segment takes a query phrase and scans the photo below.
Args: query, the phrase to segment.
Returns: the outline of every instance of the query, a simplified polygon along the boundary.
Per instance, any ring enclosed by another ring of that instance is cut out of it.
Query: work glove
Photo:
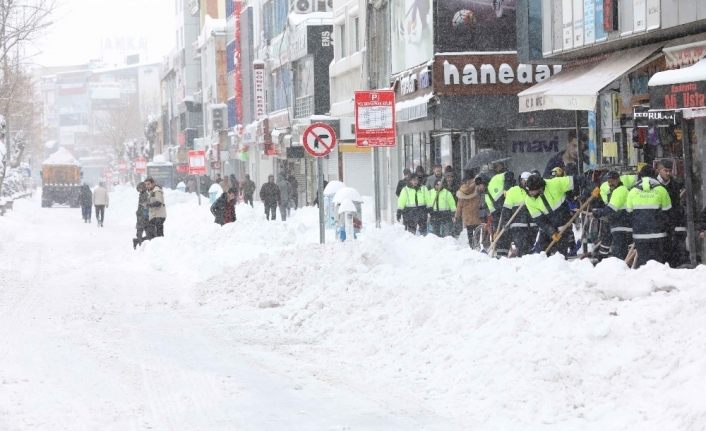
[[[561,239],[561,234],[557,231],[555,231],[552,235],[551,237],[552,241],[557,242]]]
[[[596,187],[592,190],[591,195],[592,197],[596,199],[600,198],[600,188],[598,187]]]

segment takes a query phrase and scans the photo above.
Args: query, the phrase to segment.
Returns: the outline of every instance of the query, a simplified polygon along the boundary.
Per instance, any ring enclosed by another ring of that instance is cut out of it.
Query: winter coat
[[[162,189],[160,186],[155,186],[153,190],[149,192],[148,204],[149,210],[149,220],[157,218],[166,218],[166,209],[164,197]]]
[[[290,199],[291,191],[291,186],[288,181],[284,179],[280,179],[277,183],[280,191],[280,201],[282,205],[287,205]]]
[[[246,196],[252,196],[256,190],[256,186],[253,180],[246,180],[244,183],[243,190],[243,194]]]
[[[86,207],[91,207],[93,201],[93,197],[92,192],[89,186],[88,185],[84,185],[80,188],[79,197],[79,201],[81,206],[85,208]]]
[[[149,193],[146,191],[144,191],[139,194],[138,201],[138,206],[136,212],[136,229],[142,229],[146,228],[149,218],[149,210],[148,206],[149,200]]]
[[[260,199],[267,205],[277,205],[280,200],[280,190],[277,184],[268,182],[263,184],[260,191]]]
[[[460,217],[464,226],[477,225],[483,223],[479,212],[482,196],[477,193],[475,189],[475,184],[471,185],[463,184],[456,193],[458,199],[455,217],[458,218]]]
[[[107,207],[109,206],[109,196],[107,190],[103,187],[99,186],[94,190],[93,195],[93,204],[97,206],[101,205]]]
[[[213,204],[210,209],[211,213],[215,216],[214,222],[220,225],[224,225],[225,223],[232,222],[236,221],[235,210],[235,199],[229,202],[227,198],[227,193],[223,193]],[[230,217],[226,217],[227,213],[230,214]]]
[[[408,184],[408,179],[402,178],[404,179],[399,180],[397,185],[396,188],[396,196],[399,197],[401,192]]]
[[[441,176],[437,177],[433,174],[430,175],[430,176],[426,178],[426,181],[424,185],[426,186],[428,190],[430,190],[434,189],[435,184],[437,180],[439,181],[443,181],[444,179],[443,173]]]

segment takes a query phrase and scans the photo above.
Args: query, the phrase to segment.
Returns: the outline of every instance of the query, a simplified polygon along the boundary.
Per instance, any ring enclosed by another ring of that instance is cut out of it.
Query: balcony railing
[[[295,99],[294,112],[294,118],[300,118],[307,117],[312,115],[314,111],[314,96],[307,96],[299,97]]]

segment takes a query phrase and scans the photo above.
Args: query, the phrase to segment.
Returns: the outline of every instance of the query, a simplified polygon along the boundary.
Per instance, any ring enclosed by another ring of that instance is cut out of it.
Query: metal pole
[[[196,175],[196,189],[198,204],[200,207],[201,203],[201,193],[200,180],[200,176],[198,175]]]
[[[324,198],[323,191],[324,187],[323,164],[322,157],[317,157],[317,182],[318,186],[317,195],[319,211],[320,244],[324,244],[325,242],[324,203],[323,198]]]
[[[583,151],[581,147],[581,140],[579,120],[579,112],[577,109],[575,112],[575,127],[577,143],[578,147],[577,160],[577,168],[579,174],[583,174],[584,170],[583,155]]]
[[[696,246],[694,215],[692,164],[693,164],[690,138],[689,121],[683,118],[681,119],[683,134],[683,146],[684,168],[686,204],[687,234],[687,243],[689,250],[689,259],[692,266],[696,266]]]
[[[379,147],[374,147],[373,153],[374,161],[374,192],[375,200],[374,198],[375,212],[375,224],[376,228],[380,228],[381,226],[382,198],[381,200],[381,178],[380,170],[381,172],[379,156],[380,157]]]

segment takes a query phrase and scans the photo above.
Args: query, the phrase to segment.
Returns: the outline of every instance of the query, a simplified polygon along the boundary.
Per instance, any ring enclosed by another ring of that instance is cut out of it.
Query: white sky
[[[53,24],[34,45],[35,49],[41,51],[32,61],[47,66],[66,65],[84,63],[91,59],[100,58],[103,46],[103,55],[107,61],[116,62],[123,55],[114,50],[110,51],[104,48],[119,45],[139,47],[141,45],[147,48],[149,58],[141,58],[142,61],[160,61],[176,43],[174,0],[57,0],[58,6],[52,18]]]

